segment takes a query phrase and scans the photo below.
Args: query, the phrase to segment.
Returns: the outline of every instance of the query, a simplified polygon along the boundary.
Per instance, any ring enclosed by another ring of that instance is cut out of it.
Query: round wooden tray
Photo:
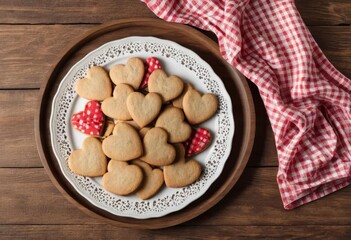
[[[234,69],[221,57],[217,44],[205,35],[193,28],[184,25],[176,24],[154,19],[121,20],[102,25],[82,36],[71,45],[60,58],[57,64],[53,66],[47,77],[41,86],[38,110],[35,116],[35,132],[38,151],[42,162],[51,180],[65,197],[86,213],[108,223],[123,227],[127,227],[151,229],[168,227],[185,222],[201,214],[213,206],[225,196],[236,183],[246,165],[251,152],[255,133],[255,118],[254,107],[251,94],[245,78]],[[130,36],[152,36],[173,41],[195,52],[210,65],[223,82],[232,100],[235,123],[235,131],[231,153],[220,176],[204,195],[181,210],[159,218],[139,219],[117,216],[112,214],[93,205],[80,195],[74,189],[61,173],[58,163],[52,150],[49,127],[52,102],[59,85],[60,81],[74,64],[91,51],[107,42],[123,38]]]

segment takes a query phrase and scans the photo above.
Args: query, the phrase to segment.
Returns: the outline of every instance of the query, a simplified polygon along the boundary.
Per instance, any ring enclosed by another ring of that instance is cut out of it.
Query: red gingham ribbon
[[[351,81],[344,76],[334,68],[321,51],[307,28],[304,24],[292,0],[200,0],[144,0],[150,9],[158,16],[168,21],[186,24],[214,32],[217,36],[221,53],[226,60],[249,79],[256,84],[264,103],[274,132],[279,162],[277,181],[285,209],[291,209],[329,194],[351,183]]]
[[[205,128],[199,128],[195,130],[194,130],[191,137],[185,142],[184,141],[184,146],[186,150],[185,157],[192,157],[200,153],[206,149],[210,144],[212,140],[212,138],[211,134],[209,130]]]
[[[149,77],[154,70],[158,69],[162,69],[161,65],[158,59],[154,57],[150,57],[146,59],[146,63],[145,64],[146,68],[146,72],[143,80],[139,88],[141,89],[146,87],[148,84]]]

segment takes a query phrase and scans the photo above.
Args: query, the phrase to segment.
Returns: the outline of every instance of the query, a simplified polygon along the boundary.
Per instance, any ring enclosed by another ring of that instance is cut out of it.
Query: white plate
[[[230,153],[234,131],[234,121],[231,100],[221,80],[207,63],[192,51],[174,42],[151,37],[129,37],[107,43],[91,52],[71,68],[67,75],[62,79],[53,101],[50,123],[50,131],[53,150],[64,176],[76,190],[80,194],[94,205],[115,215],[142,219],[160,217],[183,208],[204,194],[210,186],[219,176]],[[219,97],[219,108],[215,116],[200,126],[210,129],[213,136],[212,144],[202,153],[193,157],[202,164],[203,172],[199,180],[190,186],[181,188],[168,188],[164,186],[160,192],[152,198],[147,200],[141,200],[136,195],[126,196],[120,196],[107,192],[101,185],[101,177],[92,178],[79,176],[70,171],[67,161],[72,150],[81,148],[81,144],[86,136],[73,128],[69,122],[73,114],[83,110],[87,100],[78,96],[74,90],[74,83],[85,76],[88,68],[94,65],[101,66],[108,70],[115,64],[125,64],[128,59],[135,56],[144,59],[152,56],[159,59],[163,68],[167,73],[176,75],[189,82],[198,90],[204,93],[211,92]]]

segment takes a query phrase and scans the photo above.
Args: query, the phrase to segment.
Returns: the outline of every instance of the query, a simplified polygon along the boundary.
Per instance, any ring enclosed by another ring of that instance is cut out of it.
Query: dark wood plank
[[[237,184],[224,199],[220,201],[217,205],[198,217],[184,224],[195,226],[215,226],[219,225],[238,226],[272,225],[276,226],[305,225],[351,225],[351,218],[347,209],[351,209],[351,188],[347,187],[319,200],[291,211],[287,211],[283,209],[276,182],[276,174],[277,168],[247,168]],[[0,199],[0,224],[98,224],[96,220],[84,214],[62,196],[52,184],[42,168],[0,169],[0,191],[3,195]]]
[[[39,88],[41,83],[45,78],[50,67],[56,63],[59,57],[63,55],[65,48],[78,37],[90,29],[94,28],[94,26],[88,25],[74,25],[18,26],[0,26],[0,42],[2,47],[0,49],[0,59],[2,59],[0,66],[0,70],[2,74],[0,77],[0,88]],[[309,27],[321,48],[332,63],[346,76],[351,77],[351,62],[350,53],[351,31],[350,27]]]
[[[323,26],[338,25],[350,25],[351,21],[351,2],[348,0],[295,0],[295,3],[306,25],[311,26],[318,26],[325,25]]]
[[[137,0],[132,1],[126,0],[107,0],[102,3],[95,0],[67,0],[58,2],[54,1],[46,1],[34,0],[30,1],[16,0],[3,0],[0,5],[0,23],[15,23],[19,24],[36,23],[101,23],[117,19],[140,17],[155,17],[155,15],[147,8],[145,4]],[[350,24],[351,20],[351,2],[347,0],[296,0],[297,7],[307,25],[329,25]]]
[[[0,168],[0,188],[2,192],[0,200],[0,224],[51,224],[55,223],[64,224],[66,220],[68,224],[81,223],[79,224],[94,223],[95,221],[87,216],[63,197],[63,196],[53,185],[46,174],[44,168],[23,168],[19,169],[5,168]],[[58,212],[63,216],[59,216]]]
[[[73,26],[67,25],[41,26],[9,26],[5,25],[0,27],[0,42],[1,46],[0,53],[0,59],[2,59],[0,66],[0,71],[3,73],[0,78],[0,88],[39,88],[41,83],[47,74],[50,67],[58,61],[59,56],[62,56],[67,44],[88,30],[94,27],[94,25],[77,25]]]
[[[0,144],[0,167],[38,167],[42,166],[36,149],[34,134],[34,129],[33,125],[35,108],[37,104],[37,100],[38,90],[18,90],[4,91],[0,91],[0,129],[1,133]]]
[[[23,24],[32,23],[102,23],[118,19],[141,17],[155,17],[155,15],[149,10],[145,4],[138,0],[129,1],[131,0],[106,0],[102,2],[95,0],[75,0],[53,1],[48,1],[34,0],[30,1],[20,0],[2,0],[0,6],[0,23],[25,23]]]
[[[266,238],[271,239],[275,238],[280,239],[300,239],[304,238],[313,239],[347,239],[351,237],[351,226],[287,226],[283,227],[279,226],[178,226],[170,228],[150,231],[146,230],[130,229],[117,228],[109,225],[2,225],[0,228],[0,238],[5,239],[57,239],[59,233],[60,239],[153,239],[157,240],[162,239],[251,239]]]
[[[351,27],[337,26],[339,27],[325,27],[321,26],[319,27],[311,27],[309,28],[312,34],[319,46],[330,61],[339,71],[349,78],[351,78]]]

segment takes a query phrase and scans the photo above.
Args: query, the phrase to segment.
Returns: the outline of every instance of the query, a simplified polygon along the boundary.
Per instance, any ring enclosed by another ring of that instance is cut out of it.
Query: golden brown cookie
[[[169,142],[171,143],[184,142],[190,137],[192,130],[190,125],[184,121],[184,115],[182,110],[178,108],[171,106],[163,110],[157,119],[155,126],[160,127],[164,129],[168,132],[169,136]]]
[[[189,83],[185,83],[184,86],[182,93],[182,94],[172,101],[172,103],[174,107],[179,107],[177,108],[183,109],[183,98],[185,94],[186,94],[189,89],[193,89],[192,85]]]
[[[171,144],[167,143],[168,135],[166,131],[160,128],[155,127],[149,130],[146,134],[143,139],[144,149],[144,155],[140,159],[154,166],[163,166],[171,164],[174,161],[176,154],[174,147]]]
[[[172,100],[176,98],[182,93],[183,87],[183,81],[178,77],[174,75],[168,76],[167,75],[163,70],[159,69],[154,71],[153,71],[149,78],[148,87],[149,92],[154,92],[160,94],[164,103],[165,102]]]
[[[195,160],[185,160],[184,156],[185,152],[183,144],[174,144],[177,153],[176,160],[170,165],[164,167],[163,169],[165,182],[167,187],[176,188],[188,186],[198,180],[201,174],[201,167],[200,163]]]
[[[101,105],[101,108],[104,114],[109,117],[114,119],[121,120],[131,120],[132,118],[128,111],[126,103],[128,95],[134,92],[133,88],[130,86],[126,84],[118,84],[115,88],[113,92],[113,97],[110,97],[104,100]]]
[[[137,123],[133,120],[124,121],[120,120],[116,120],[115,123],[115,124],[122,123],[126,123],[130,125],[135,128],[135,129],[139,131],[141,129]]]
[[[98,139],[91,137],[87,137],[84,141],[82,145],[82,149],[74,150],[69,157],[68,161],[68,165],[71,170],[75,173],[79,175],[91,177],[102,176],[106,172],[107,164],[107,159],[102,150],[101,143]]]
[[[136,191],[142,182],[143,178],[143,174],[142,170],[138,166],[119,161],[114,160],[110,160],[108,167],[108,172],[103,176],[102,180],[102,184],[105,189],[110,192],[119,195],[128,195]]]
[[[142,128],[152,122],[158,115],[161,109],[162,104],[162,100],[160,96],[156,93],[148,93],[145,97],[145,95],[139,92],[134,92],[130,94],[129,93],[127,100],[127,106],[128,110],[134,121],[138,124],[140,128]]]
[[[143,154],[143,146],[140,137],[138,133],[133,127],[126,123],[121,122],[121,123],[116,124],[112,135],[103,140],[102,144],[102,148],[105,155],[112,159],[122,161],[126,161],[138,158]]]
[[[195,89],[191,89],[184,95],[183,102],[183,109],[186,117],[188,121],[192,124],[199,124],[207,120],[213,116],[217,110],[218,106],[218,100],[216,96],[214,94],[210,93],[205,94],[201,96],[201,94],[196,90]]]
[[[132,163],[140,167],[143,171],[143,181],[141,185],[138,189],[136,193],[138,197],[144,200],[148,199],[155,195],[160,189],[162,186],[164,181],[163,172],[162,170],[157,168],[153,169],[150,165],[140,160],[133,160]]]
[[[112,86],[111,81],[107,73],[104,69],[104,68],[98,66],[94,66],[89,69],[87,74],[85,78],[78,80],[75,85],[75,89],[78,95],[82,97],[90,100],[94,100],[101,101],[111,96],[112,90]]]
[[[140,138],[144,138],[144,137],[146,134],[151,128],[152,127],[145,127],[139,130],[139,135],[142,137]]]
[[[127,84],[131,86],[136,90],[138,89],[143,79],[145,69],[143,61],[140,58],[134,57],[128,60],[126,65],[120,64],[114,65],[110,71],[110,76],[112,81],[117,85],[121,83],[123,83]]]
[[[115,123],[110,119],[106,121],[105,125],[105,129],[104,134],[100,137],[104,139],[105,138],[111,135],[115,126]]]

